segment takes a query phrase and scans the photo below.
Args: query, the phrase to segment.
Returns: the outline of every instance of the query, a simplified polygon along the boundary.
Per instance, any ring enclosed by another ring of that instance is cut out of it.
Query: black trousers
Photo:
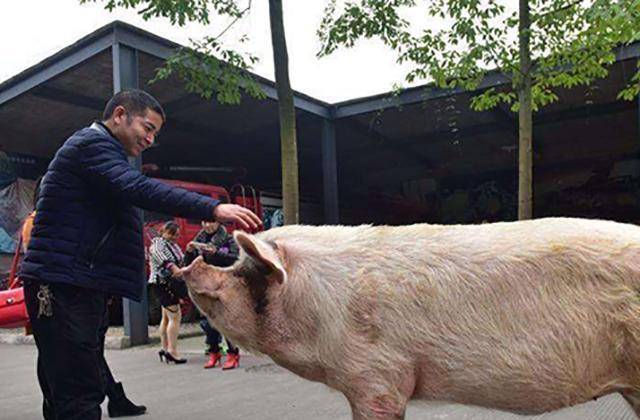
[[[43,282],[28,280],[25,285],[25,299],[38,351],[37,369],[39,382],[43,395],[43,415],[46,420],[96,420],[101,418],[101,405],[108,389],[113,388],[114,380],[104,357],[104,338],[108,326],[107,297],[103,292],[62,284],[47,284],[52,296],[51,303],[51,316],[38,316],[39,304],[38,293]]]
[[[209,348],[209,353],[216,353],[220,351],[220,347],[219,346],[222,336],[213,326],[212,327],[206,318],[200,321],[200,326],[206,334],[206,339],[205,341]],[[239,354],[239,349],[232,344],[233,343],[226,338],[226,342],[228,347],[228,353],[235,354]]]

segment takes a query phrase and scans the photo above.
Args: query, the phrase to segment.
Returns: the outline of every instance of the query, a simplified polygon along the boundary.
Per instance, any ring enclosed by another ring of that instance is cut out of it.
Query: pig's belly
[[[418,359],[416,385],[412,399],[443,400],[503,409],[525,413],[537,413],[579,403],[604,394],[629,387],[629,382],[624,377],[625,368],[620,362],[618,345],[613,341],[606,339],[607,334],[597,325],[592,333],[581,336],[569,333],[563,337],[543,336],[527,337],[526,330],[521,337],[504,337],[495,339],[464,337],[441,343],[437,346],[428,345],[429,351]]]

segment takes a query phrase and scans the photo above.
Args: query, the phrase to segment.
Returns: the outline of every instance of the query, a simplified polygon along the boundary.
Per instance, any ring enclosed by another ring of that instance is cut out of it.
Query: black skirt
[[[162,307],[166,307],[175,305],[179,304],[179,299],[168,286],[166,283],[157,283],[157,289],[159,301]]]

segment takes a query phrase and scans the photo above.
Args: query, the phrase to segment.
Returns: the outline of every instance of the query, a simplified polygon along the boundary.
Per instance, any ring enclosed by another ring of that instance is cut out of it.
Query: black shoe
[[[187,359],[179,358],[174,357],[169,351],[166,351],[164,355],[165,360],[167,364],[172,363],[178,364],[182,364],[187,363]]]
[[[124,392],[122,384],[118,382],[116,383],[112,392],[108,394],[109,401],[107,406],[109,417],[139,416],[146,413],[146,407],[143,405],[136,405],[127,398]]]

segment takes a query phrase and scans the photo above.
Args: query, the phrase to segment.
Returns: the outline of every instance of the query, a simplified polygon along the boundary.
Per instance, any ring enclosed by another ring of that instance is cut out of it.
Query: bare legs
[[[181,314],[179,305],[173,305],[168,307],[162,307],[162,319],[160,323],[159,330],[162,348],[176,358],[178,358],[177,344],[179,331],[181,320]]]

